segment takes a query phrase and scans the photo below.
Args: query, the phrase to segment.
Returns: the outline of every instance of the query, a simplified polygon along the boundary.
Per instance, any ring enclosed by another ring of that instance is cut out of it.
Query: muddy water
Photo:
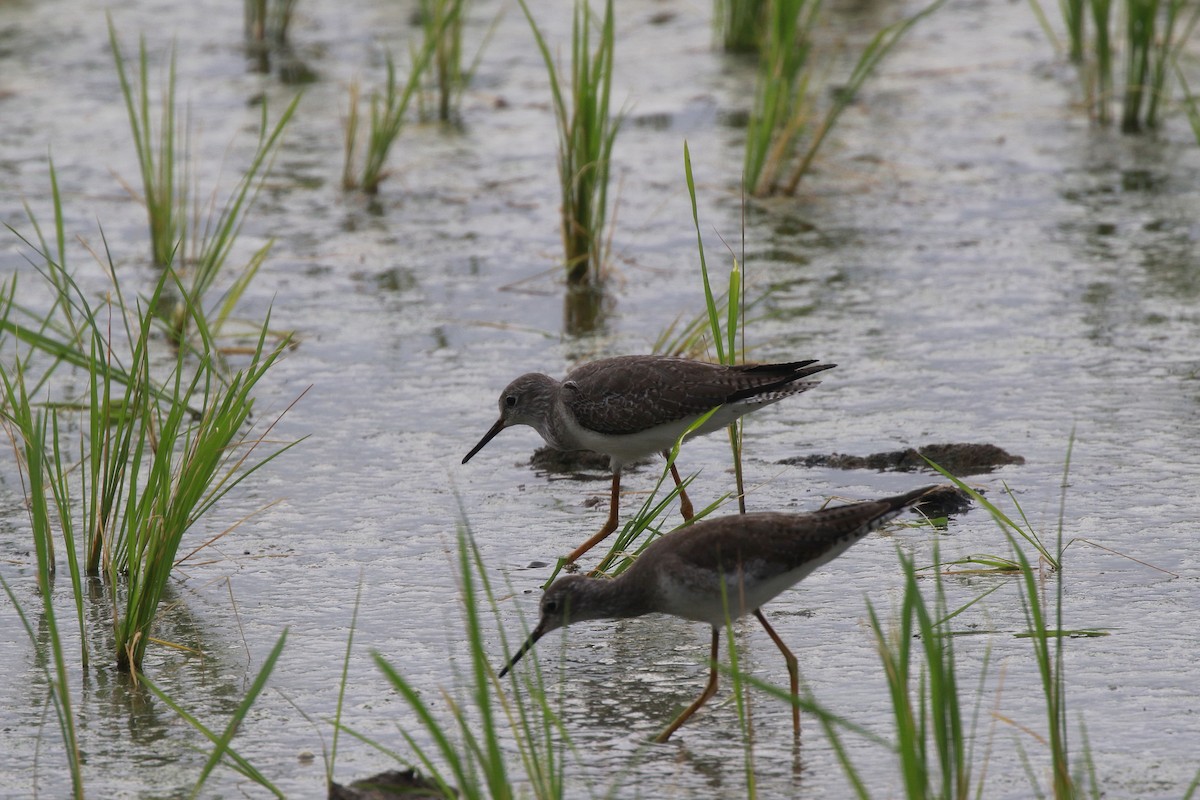
[[[724,265],[722,237],[740,247],[740,129],[753,77],[745,64],[713,53],[707,2],[621,3],[615,99],[628,101],[629,120],[616,145],[618,210],[611,306],[595,334],[566,338],[557,272],[555,138],[544,74],[518,10],[492,1],[475,6],[467,39],[478,43],[494,15],[504,10],[463,106],[461,131],[419,125],[404,133],[377,204],[340,192],[341,122],[349,79],[379,77],[385,45],[402,52],[411,33],[405,9],[304,2],[294,28],[296,55],[316,73],[238,251],[244,257],[271,236],[277,243],[241,312],[295,330],[301,344],[272,374],[259,405],[266,419],[309,390],[276,429],[280,437],[310,436],[194,531],[204,539],[264,504],[281,500],[181,570],[158,634],[204,655],[151,647],[146,671],[186,708],[221,728],[281,631],[290,631],[282,660],[234,745],[291,797],[320,796],[342,657],[357,589],[363,587],[344,722],[404,752],[397,726],[423,739],[405,705],[384,686],[369,653],[387,656],[441,710],[438,688],[464,693],[460,598],[452,558],[460,497],[492,578],[513,582],[498,621],[515,636],[547,572],[527,565],[554,560],[599,524],[601,484],[547,479],[522,466],[537,437],[527,429],[505,432],[465,468],[458,461],[494,419],[496,392],[519,371],[561,372],[582,357],[647,350],[669,320],[701,309],[693,225],[682,175],[682,142],[690,143],[710,264]],[[1037,529],[1053,536],[1069,434],[1076,432],[1063,525],[1068,549],[1064,627],[1107,629],[1107,637],[1069,640],[1066,659],[1072,735],[1085,723],[1099,780],[1108,797],[1178,797],[1196,772],[1200,717],[1194,673],[1199,565],[1194,544],[1200,412],[1197,232],[1200,156],[1181,123],[1150,140],[1090,128],[1075,107],[1076,88],[1024,5],[988,1],[948,6],[916,28],[845,116],[801,200],[751,203],[745,216],[746,276],[753,292],[773,291],[749,334],[759,359],[815,357],[840,364],[816,391],[758,413],[747,426],[747,469],[753,509],[812,509],[830,495],[857,498],[910,488],[928,477],[778,466],[781,459],[816,452],[866,453],[948,441],[994,442],[1027,460],[974,481],[1000,498],[1007,483]],[[113,174],[135,184],[137,175],[101,14],[85,3],[0,3],[0,215],[24,232],[23,200],[49,221],[45,154],[54,153],[70,231],[98,244],[97,219],[128,282],[146,280],[144,220]],[[644,741],[703,685],[706,632],[691,623],[658,619],[583,625],[539,648],[578,751],[567,762],[571,797],[600,793],[614,780],[620,797],[736,796],[744,792],[744,756],[730,745],[735,709],[715,703],[666,747]],[[899,596],[895,547],[932,559],[928,532],[874,536],[770,606],[773,623],[799,655],[805,680],[828,707],[888,737],[886,693],[867,627],[864,597],[886,613]],[[189,102],[201,182],[232,175],[251,147],[259,97],[280,110],[293,90],[246,68],[238,14],[206,4],[130,3],[113,13],[128,52],[143,31],[155,60],[176,40],[181,98]],[[205,761],[201,738],[103,664],[73,677],[90,795],[183,795]],[[1004,587],[958,619],[978,634],[956,642],[969,687],[991,647],[975,746],[988,797],[1028,797],[1018,743],[1044,782],[1044,748],[1005,719],[1041,732],[1045,721],[1015,585]],[[0,784],[10,796],[67,791],[38,661],[10,608],[3,613]],[[827,742],[810,719],[798,765],[791,755],[788,710],[756,696],[754,766],[762,796],[841,796],[848,789]],[[19,483],[9,463],[0,473],[0,569],[28,610],[37,607]],[[725,444],[716,437],[689,444],[682,467],[700,471],[693,494],[709,501],[732,487]],[[976,512],[955,520],[939,541],[943,557],[1005,552],[996,525]],[[850,738],[851,755],[880,796],[899,792],[895,768],[879,746]],[[392,766],[386,756],[343,736],[335,773],[345,782]],[[744,658],[755,674],[782,684],[784,666],[762,632],[746,626]],[[901,12],[868,5],[836,12],[850,42]],[[36,303],[38,280],[10,235],[0,265]],[[570,14],[547,3],[538,13],[552,42],[566,41]],[[967,576],[949,582],[951,604],[966,602],[997,579]],[[211,778],[205,796],[254,794],[225,769]],[[104,285],[82,246],[72,244],[71,263],[90,288]],[[629,490],[649,489],[654,473],[645,469],[627,480]],[[66,581],[55,587],[61,619],[71,619]]]

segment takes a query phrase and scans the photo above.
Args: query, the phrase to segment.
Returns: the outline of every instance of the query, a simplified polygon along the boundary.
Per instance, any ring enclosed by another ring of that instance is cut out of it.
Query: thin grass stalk
[[[1052,763],[1052,789],[1055,798],[1075,798],[1077,787],[1071,776],[1069,759],[1064,650],[1064,633],[1062,616],[1064,587],[1061,566],[1055,571],[1055,630],[1049,630],[1038,583],[1038,577],[1012,531],[1001,523],[1020,570],[1018,585],[1021,590],[1022,607],[1030,633],[1029,637],[1040,677],[1046,704],[1049,749]],[[1072,429],[1064,465],[1056,543],[1057,561],[1061,564],[1066,493],[1075,433]],[[1055,642],[1051,651],[1050,639]]]
[[[1002,530],[1019,536],[1031,545],[1046,562],[1055,570],[1061,569],[1061,560],[1043,543],[1025,517],[1019,503],[1007,486],[1005,488],[1025,523],[1025,528],[1019,525],[993,503],[960,479],[953,475],[931,460],[925,459],[933,469],[945,477],[957,487],[968,494],[973,500],[990,513]],[[1014,563],[1005,559],[1005,563]]]
[[[912,617],[910,613],[912,599],[906,592],[899,621],[900,627],[890,643],[884,632],[883,625],[872,604],[868,600],[867,609],[888,684],[896,730],[896,750],[900,757],[900,766],[906,795],[911,798],[923,797],[928,783],[924,760],[916,757],[920,751],[922,738],[908,689],[911,672]]]
[[[464,531],[459,532],[459,568],[463,579],[461,587],[465,609],[466,632],[471,646],[472,677],[475,690],[475,701],[480,718],[480,727],[483,733],[484,751],[480,754],[488,784],[491,798],[507,798],[512,796],[512,791],[499,741],[489,688],[491,672],[483,640],[476,597],[476,587],[471,567],[470,552]]]
[[[1181,15],[1187,7],[1185,0],[1166,0],[1166,9],[1165,30],[1155,45],[1153,53],[1152,89],[1148,103],[1146,118],[1146,125],[1153,129],[1160,125],[1160,105],[1167,101],[1169,89],[1167,83],[1168,75],[1177,64],[1200,18],[1200,7],[1193,5],[1186,20],[1182,24],[1182,30],[1179,30]]]
[[[743,674],[742,678],[747,684],[767,694],[788,704],[797,706],[806,714],[817,718],[822,726],[844,772],[854,789],[855,795],[862,800],[867,800],[870,796],[864,782],[850,759],[846,747],[842,744],[839,729],[844,729],[860,737],[881,747],[894,750],[894,745],[874,732],[846,718],[831,712],[810,697],[793,697],[788,689],[776,686],[753,676]],[[718,669],[728,674],[730,670],[724,665],[718,665]]]
[[[563,755],[569,742],[569,736],[546,699],[545,684],[539,661],[533,658],[529,678],[525,681],[527,693],[513,672],[512,688],[515,702],[509,703],[490,669],[487,677],[497,685],[497,698],[515,736],[525,774],[532,786],[535,797],[545,800],[561,798],[564,794]],[[460,550],[468,558],[460,579],[464,583],[478,579],[479,588],[489,607],[495,610],[499,608],[499,602],[488,578],[482,555],[469,524],[461,496],[456,495],[459,511],[458,541]],[[497,626],[502,650],[508,652],[508,640],[503,626]],[[478,654],[485,663],[487,658],[481,647]]]
[[[684,158],[685,176],[691,202],[693,219],[697,237],[697,244],[706,306],[713,345],[716,351],[718,363],[726,363],[723,337],[720,334],[720,322],[707,268],[703,239],[698,216],[698,209],[689,148],[685,140],[684,145]],[[727,303],[733,302],[733,298],[729,296]]]
[[[730,365],[737,363],[739,350],[737,343],[739,332],[744,336],[745,302],[741,268],[736,258],[733,259],[724,301],[725,321],[724,332],[721,325],[719,304],[713,294],[705,256],[702,233],[700,228],[694,178],[688,145],[685,140],[684,145],[685,178],[692,207],[693,220],[697,235],[697,245],[711,338],[717,353],[719,363]],[[742,420],[730,424],[727,429],[731,448],[735,478],[735,484],[740,513],[746,513],[743,465],[742,460]]]
[[[33,413],[19,363],[12,378],[6,370],[0,370],[0,380],[3,384],[8,408],[1,417],[19,464],[23,463],[22,479],[25,485],[29,517],[34,546],[37,582],[42,601],[42,623],[49,641],[53,671],[42,663],[65,752],[72,785],[72,796],[80,800],[84,797],[84,788],[81,757],[70,691],[70,675],[67,669],[53,603],[52,591],[55,568],[53,554],[52,521],[46,495],[47,466],[45,457],[48,433],[46,415]],[[40,652],[43,647],[6,581],[0,580],[36,650]],[[79,617],[82,627],[82,612]]]
[[[44,663],[40,663],[47,685],[51,687],[49,694],[50,703],[53,707],[63,741],[72,788],[70,796],[76,800],[85,800],[83,766],[69,689],[70,677],[61,653],[62,649],[49,593],[43,594],[44,622],[52,648],[52,658],[55,668],[54,674]],[[40,640],[8,582],[0,574],[0,584],[13,606],[21,623],[35,650],[41,650]]]
[[[1132,133],[1142,130],[1142,106],[1149,88],[1150,72],[1150,53],[1154,42],[1156,21],[1159,5],[1158,0],[1126,0],[1126,37],[1127,57],[1121,128],[1123,132]]]
[[[297,93],[273,127],[269,125],[268,104],[262,102],[258,144],[249,166],[216,218],[209,218],[199,239],[199,251],[188,290],[193,303],[198,307],[224,265],[239,235],[249,210],[253,207],[270,171],[270,163],[280,143],[282,135],[297,108],[301,95]],[[265,257],[270,244],[257,252],[229,293],[224,305],[230,307],[237,300]],[[223,322],[228,315],[228,307],[218,319]],[[201,228],[197,222],[195,229]]]
[[[32,210],[27,202],[23,202],[23,207],[40,246],[33,248],[42,255],[44,262],[43,273],[54,287],[56,292],[55,304],[43,315],[47,325],[59,309],[71,334],[71,341],[80,341],[82,336],[70,303],[62,302],[68,295],[66,281],[68,275],[65,239],[65,228],[62,202],[53,157],[48,157],[48,168],[54,224],[55,249],[53,253]]]
[[[92,327],[92,362],[98,367],[89,371],[90,412],[88,416],[89,440],[92,444],[87,460],[90,468],[84,474],[90,477],[90,501],[83,509],[86,540],[86,574],[93,576],[99,575],[104,565],[105,549],[112,541],[119,524],[115,515],[122,506],[135,434],[144,406],[149,400],[144,381],[127,380],[123,382],[123,394],[114,402],[113,391],[114,376],[111,337],[103,338],[94,318],[89,316]],[[138,338],[134,353],[134,363],[142,363],[139,357],[145,349],[146,339],[144,334]]]
[[[1049,631],[1038,587],[1036,573],[1010,533],[1009,540],[1021,570],[1020,586],[1026,622],[1032,634],[1029,638],[1032,646],[1045,697],[1048,728],[1048,741],[1053,771],[1053,793],[1056,798],[1070,798],[1074,796],[1074,787],[1071,779],[1068,752],[1065,685],[1062,666],[1061,573],[1056,576],[1058,597],[1056,613],[1058,618],[1056,631]],[[1051,653],[1050,639],[1054,639],[1054,649]]]
[[[753,734],[747,685],[743,679],[733,625],[733,619],[730,614],[726,579],[719,582],[725,617],[725,628],[726,647],[729,659],[729,672],[738,720],[743,739],[743,757],[746,799],[753,800],[757,797],[756,778],[754,764]],[[717,669],[717,663],[713,663],[708,666],[713,670]]]
[[[1175,68],[1176,76],[1180,83],[1184,96],[1183,105],[1188,121],[1193,133],[1193,137],[1200,145],[1200,104],[1197,97],[1193,94],[1181,68],[1176,63]]]
[[[1093,16],[1095,32],[1095,54],[1096,95],[1092,104],[1099,122],[1106,125],[1110,120],[1110,106],[1113,90],[1113,76],[1112,45],[1110,36],[1112,0],[1089,0]]]
[[[343,190],[349,191],[359,187],[358,177],[355,173],[356,167],[356,150],[358,138],[360,95],[360,85],[358,79],[353,79],[348,86],[348,109],[344,127],[344,138],[342,184]]]
[[[970,796],[970,762],[966,755],[965,742],[969,738],[962,719],[952,634],[948,622],[962,610],[947,614],[945,591],[940,569],[935,572],[934,611],[932,616],[920,593],[912,559],[902,555],[901,560],[906,580],[906,590],[915,598],[912,606],[924,651],[928,690],[929,721],[941,774],[940,796],[965,800]],[[934,563],[940,562],[936,540],[934,546]]]
[[[345,691],[348,684],[348,679],[354,636],[357,629],[357,618],[361,604],[363,584],[363,574],[360,570],[360,576],[348,632],[340,679],[333,723],[332,741],[329,756],[326,762],[326,784],[328,789],[332,789],[339,739],[342,728],[342,719],[344,707]]]
[[[444,122],[449,121],[456,108],[467,78],[462,63],[462,37],[464,25],[466,0],[421,0],[420,4],[424,38],[427,47],[432,48],[432,64],[438,92],[438,118]]]
[[[1067,27],[1069,42],[1069,57],[1072,63],[1079,64],[1083,62],[1086,37],[1086,16],[1084,6],[1084,0],[1060,0],[1064,21]],[[1090,0],[1094,10],[1096,0]]]
[[[268,655],[245,696],[241,700],[224,729],[218,734],[181,706],[144,674],[139,677],[139,682],[143,684],[186,722],[214,744],[214,748],[194,785],[190,797],[197,798],[211,773],[220,762],[227,759],[232,769],[278,798],[286,797],[266,776],[232,748],[232,740],[264,688],[282,652],[288,633],[285,629]]]
[[[89,665],[89,654],[85,626],[83,599],[84,595],[74,525],[74,510],[71,498],[69,472],[73,465],[66,465],[62,451],[58,415],[52,410],[49,415],[50,433],[48,439],[51,445],[52,456],[47,466],[49,483],[55,502],[55,510],[61,533],[68,564],[68,576],[71,583],[80,638],[81,656],[81,666],[86,670]]]
[[[1198,791],[1200,791],[1200,769],[1198,769],[1196,774],[1192,781],[1189,785],[1184,795],[1183,800],[1193,800],[1197,795]]]

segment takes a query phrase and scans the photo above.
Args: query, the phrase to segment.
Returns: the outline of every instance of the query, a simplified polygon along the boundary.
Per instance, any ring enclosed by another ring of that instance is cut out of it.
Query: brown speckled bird
[[[551,447],[561,450],[587,450],[608,455],[613,473],[609,515],[604,527],[566,558],[570,564],[615,530],[618,522],[620,475],[624,464],[657,453],[667,454],[678,438],[705,413],[717,409],[688,439],[724,428],[747,413],[817,386],[819,382],[804,379],[835,366],[810,360],[775,364],[725,366],[681,358],[650,355],[637,355],[601,359],[576,367],[561,382],[541,373],[527,373],[506,386],[499,399],[500,418],[463,459],[464,465],[503,429],[520,424],[532,426]],[[685,518],[692,518],[692,507],[680,486],[681,509]],[[681,486],[678,470],[672,465],[673,478]]]
[[[812,513],[756,513],[707,519],[668,534],[651,543],[624,573],[612,580],[574,575],[560,578],[547,589],[540,603],[540,620],[530,636],[499,673],[502,678],[544,634],[578,621],[635,617],[651,613],[663,613],[708,624],[712,628],[710,678],[702,695],[672,722],[656,741],[663,742],[716,692],[719,633],[727,620],[753,613],[787,660],[792,696],[798,695],[798,662],[761,613],[760,607],[914,504],[936,487],[925,487],[899,496],[823,509]],[[799,735],[799,708],[793,705],[794,731]]]

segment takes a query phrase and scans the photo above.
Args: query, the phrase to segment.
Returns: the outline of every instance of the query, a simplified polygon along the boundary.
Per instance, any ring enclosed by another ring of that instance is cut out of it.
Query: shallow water
[[[416,125],[403,134],[377,205],[339,190],[346,82],[380,75],[384,45],[404,50],[408,15],[388,4],[302,3],[292,40],[314,71],[272,178],[238,245],[243,258],[271,236],[277,242],[240,313],[296,331],[300,342],[263,385],[258,412],[269,419],[309,388],[275,430],[280,439],[309,436],[189,534],[199,542],[263,505],[280,500],[181,571],[157,636],[200,649],[203,657],[152,646],[145,671],[187,709],[220,728],[284,628],[287,649],[234,746],[291,797],[320,796],[343,655],[357,590],[362,586],[344,723],[406,753],[397,726],[422,738],[406,705],[386,687],[369,654],[384,655],[441,711],[438,687],[464,695],[461,602],[453,556],[460,498],[492,579],[514,587],[498,611],[511,640],[534,613],[545,568],[600,524],[607,484],[547,479],[522,465],[538,439],[528,428],[504,432],[464,468],[459,460],[494,419],[496,393],[520,371],[562,372],[581,358],[648,350],[668,321],[703,308],[681,145],[690,145],[710,266],[725,271],[723,237],[740,249],[740,131],[731,121],[747,108],[752,75],[745,63],[713,52],[707,2],[620,3],[616,98],[630,109],[614,155],[619,186],[612,301],[601,331],[579,339],[563,336],[553,124],[544,73],[518,9],[506,8],[463,103],[463,131]],[[799,200],[749,204],[744,254],[751,293],[773,289],[749,335],[761,360],[814,357],[840,364],[816,390],[759,412],[745,426],[752,509],[812,509],[829,497],[865,498],[930,481],[924,476],[779,467],[780,459],[819,451],[861,454],[953,440],[997,443],[1027,461],[973,481],[1001,500],[1006,482],[1037,529],[1054,535],[1064,458],[1075,430],[1063,533],[1078,541],[1067,550],[1064,627],[1108,629],[1110,636],[1067,641],[1068,702],[1076,753],[1082,719],[1106,797],[1178,797],[1196,773],[1200,720],[1194,673],[1200,561],[1193,546],[1200,425],[1198,336],[1200,155],[1181,122],[1153,139],[1130,138],[1086,124],[1073,83],[1025,5],[988,1],[948,5],[914,29],[843,118]],[[49,222],[46,151],[53,151],[71,233],[98,244],[97,219],[127,280],[146,279],[144,218],[113,175],[135,183],[134,157],[101,14],[84,3],[0,3],[0,220],[27,232],[21,201]],[[737,796],[746,784],[732,703],[713,703],[664,747],[644,742],[703,686],[707,631],[679,620],[584,624],[546,638],[538,650],[578,752],[568,757],[569,794],[658,797]],[[798,654],[805,679],[825,705],[886,737],[892,733],[884,683],[866,622],[865,598],[887,614],[901,594],[894,546],[930,560],[930,533],[904,530],[872,537],[767,607],[773,625]],[[246,69],[239,16],[205,5],[129,2],[113,15],[128,54],[142,31],[155,59],[177,41],[180,96],[190,103],[201,185],[235,174],[253,143],[259,95],[281,110],[292,90]],[[204,742],[169,710],[135,692],[102,660],[75,686],[91,796],[183,796],[206,760]],[[1041,732],[1045,720],[1015,585],[1007,585],[957,619],[980,634],[955,641],[969,688],[991,647],[976,752],[989,744],[985,797],[1029,797],[1018,741],[1045,782],[1045,748],[1005,719]],[[0,783],[6,796],[67,793],[39,663],[10,608],[3,612]],[[755,767],[762,796],[842,796],[848,786],[814,719],[806,723],[799,773],[792,759],[787,708],[755,695]],[[28,611],[37,606],[18,478],[7,461],[0,471],[0,570]],[[687,445],[681,467],[701,471],[691,493],[704,503],[732,488],[726,443],[713,436]],[[954,520],[939,541],[943,558],[1005,551],[995,523],[977,511]],[[900,793],[896,770],[881,747],[850,738],[851,756],[881,797]],[[339,743],[335,777],[344,782],[393,766],[389,758],[346,736]],[[758,626],[744,625],[743,658],[755,675],[782,685],[783,663]],[[853,43],[902,11],[864,4],[834,17]],[[10,235],[0,265],[36,303],[40,282]],[[992,586],[998,578],[962,577],[948,582],[952,608]],[[570,13],[548,3],[538,14],[551,41],[566,41]],[[260,795],[220,768],[204,796]],[[83,247],[73,244],[70,261],[89,287],[104,286]],[[502,4],[480,0],[468,36],[476,43]],[[74,651],[67,580],[54,587],[70,655]],[[631,492],[649,489],[655,472],[644,468],[625,481]]]

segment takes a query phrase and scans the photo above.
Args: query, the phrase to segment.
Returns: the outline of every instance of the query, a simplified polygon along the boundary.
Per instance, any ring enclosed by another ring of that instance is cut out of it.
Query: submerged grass
[[[569,286],[582,288],[602,286],[609,256],[608,195],[612,151],[623,115],[610,115],[610,93],[615,49],[613,1],[606,0],[595,51],[591,52],[593,14],[585,0],[575,0],[569,98],[566,92],[567,78],[556,65],[550,49],[525,0],[519,0],[548,73],[559,138],[558,166],[561,195],[561,227],[566,275]]]

